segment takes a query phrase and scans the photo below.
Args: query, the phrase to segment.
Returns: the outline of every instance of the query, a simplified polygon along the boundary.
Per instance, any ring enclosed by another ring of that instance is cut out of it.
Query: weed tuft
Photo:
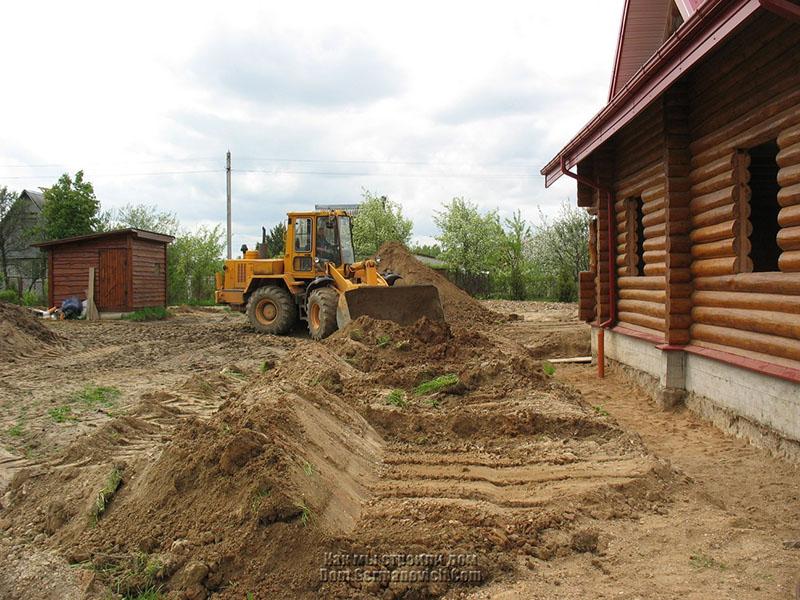
[[[299,518],[302,525],[305,527],[313,520],[314,516],[313,512],[307,504],[303,501],[295,503],[295,507],[300,510],[300,514]]]
[[[70,402],[79,402],[91,407],[98,405],[106,407],[111,407],[114,403],[121,395],[120,390],[116,387],[88,385],[81,390],[73,394],[70,398]]]
[[[728,567],[723,563],[717,561],[713,558],[698,552],[697,553],[691,554],[689,558],[690,565],[695,568],[701,569],[714,568],[721,570],[725,570]]]
[[[354,329],[349,333],[350,339],[351,339],[355,341],[359,341],[363,340],[364,335],[362,330],[358,329]]]
[[[63,423],[69,420],[76,420],[76,417],[72,413],[71,407],[64,405],[49,410],[48,415],[57,423]]]
[[[542,363],[542,369],[545,374],[550,377],[554,375],[556,371],[556,367],[550,363],[546,361]]]
[[[427,395],[446,389],[459,383],[459,377],[454,374],[446,374],[422,383],[417,386],[414,390],[414,395]]]
[[[22,423],[18,423],[13,426],[9,428],[7,432],[9,436],[14,437],[21,437],[24,433]]]
[[[96,524],[97,522],[107,509],[108,505],[122,483],[122,473],[119,469],[114,468],[109,475],[103,488],[99,491],[90,515],[92,522]]]
[[[605,417],[605,416],[609,416],[609,413],[604,409],[602,405],[594,405],[593,409],[597,415]]]
[[[310,477],[314,475],[315,474],[315,470],[313,466],[310,462],[306,461],[304,461],[303,468],[303,470],[306,476]]]
[[[392,340],[390,335],[385,334],[381,334],[383,335],[378,336],[376,341],[376,345],[380,348],[385,348],[390,344]]]
[[[386,399],[386,404],[395,406],[400,408],[404,408],[407,404],[405,397],[405,392],[400,389],[393,389],[388,395]]]

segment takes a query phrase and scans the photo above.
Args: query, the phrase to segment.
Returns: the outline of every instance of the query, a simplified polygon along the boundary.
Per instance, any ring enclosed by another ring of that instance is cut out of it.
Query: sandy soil
[[[794,598],[799,560],[800,475],[798,469],[724,435],[685,412],[661,413],[616,373],[599,383],[590,367],[559,366],[553,377],[543,371],[541,359],[588,354],[588,330],[574,319],[574,304],[491,302],[490,311],[523,316],[479,326],[422,324],[409,328],[361,319],[323,343],[312,343],[301,334],[283,339],[249,332],[241,316],[219,311],[184,311],[161,323],[46,323],[59,337],[40,347],[26,341],[26,360],[0,365],[0,430],[5,453],[0,460],[0,562],[0,598],[132,598],[153,588],[170,598],[306,597],[419,598]],[[399,555],[456,555],[474,579],[468,583],[383,581],[384,572],[433,576],[441,571],[429,566],[370,565],[371,580],[331,581],[342,557]],[[98,495],[114,471],[122,480],[100,515],[94,513]],[[114,389],[120,393],[105,402],[86,400],[87,385]],[[420,392],[419,385],[446,374],[458,380],[431,392]]]

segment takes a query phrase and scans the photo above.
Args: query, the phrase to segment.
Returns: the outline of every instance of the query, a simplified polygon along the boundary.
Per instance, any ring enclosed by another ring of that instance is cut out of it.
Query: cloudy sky
[[[553,215],[562,201],[575,195],[574,186],[564,179],[546,191],[538,171],[606,101],[623,0],[428,2],[135,2],[14,2],[2,7],[4,26],[0,42],[4,89],[0,102],[0,184],[16,190],[48,186],[63,172],[84,169],[105,209],[141,202],[177,213],[184,227],[225,222],[225,150],[233,156],[234,247],[255,241],[262,224],[271,226],[289,210],[307,209],[315,203],[355,203],[364,189],[398,200],[415,223],[414,236],[424,242],[437,233],[431,217],[440,204],[457,195],[507,216],[516,209],[535,222],[540,210]]]

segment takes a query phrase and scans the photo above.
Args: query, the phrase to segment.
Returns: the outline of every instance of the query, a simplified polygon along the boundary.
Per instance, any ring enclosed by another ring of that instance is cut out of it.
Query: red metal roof
[[[130,234],[138,238],[167,243],[174,241],[174,236],[133,228],[125,228],[103,232],[98,232],[90,234],[54,240],[46,241],[40,243],[32,244],[32,246],[43,248],[75,242],[97,239],[105,237],[111,237],[126,234]]]
[[[751,18],[762,5],[772,9],[771,4],[786,0],[705,0],[682,26],[653,54],[607,104],[541,171],[547,188],[560,177],[562,164],[569,169],[585,158],[634,118],[690,68],[719,45],[734,31]]]
[[[653,54],[661,45],[664,41],[670,5],[674,0],[626,0],[624,8],[610,90],[609,100],[631,79],[636,72]]]

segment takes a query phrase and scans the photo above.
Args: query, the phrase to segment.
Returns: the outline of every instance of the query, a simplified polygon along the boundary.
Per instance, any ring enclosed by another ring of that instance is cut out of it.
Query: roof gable
[[[609,100],[613,98],[660,47],[676,28],[676,18],[678,23],[686,21],[705,0],[626,0],[624,7],[610,89]]]

